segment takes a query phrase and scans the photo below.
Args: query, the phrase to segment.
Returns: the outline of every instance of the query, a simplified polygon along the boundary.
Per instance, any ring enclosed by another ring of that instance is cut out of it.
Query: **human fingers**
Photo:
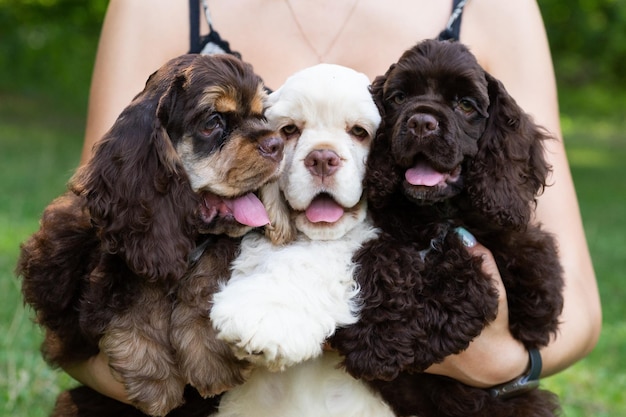
[[[482,271],[491,278],[495,287],[498,292],[499,300],[499,313],[506,312],[508,317],[508,307],[506,295],[506,290],[503,283],[500,272],[494,257],[490,250],[478,242],[474,236],[466,229],[461,227],[454,229],[461,241],[471,255],[482,259]]]
[[[65,366],[64,370],[75,379],[85,385],[86,385],[102,394],[118,401],[130,404],[124,385],[118,379],[113,373],[109,365],[109,358],[103,351],[86,360]]]

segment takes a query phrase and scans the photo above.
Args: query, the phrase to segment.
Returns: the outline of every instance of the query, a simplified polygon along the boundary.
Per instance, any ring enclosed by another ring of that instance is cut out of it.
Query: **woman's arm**
[[[78,381],[102,394],[119,401],[130,404],[123,383],[115,378],[108,364],[108,358],[104,353],[100,353],[90,358],[85,361],[79,362],[70,366],[65,366],[64,369],[68,374]]]
[[[91,155],[92,147],[107,131],[127,104],[142,90],[148,77],[169,59],[185,53],[189,50],[189,26],[187,2],[166,0],[153,0],[149,2],[142,0],[111,0],[108,6],[99,42],[91,83],[84,145],[80,163],[85,163]]]

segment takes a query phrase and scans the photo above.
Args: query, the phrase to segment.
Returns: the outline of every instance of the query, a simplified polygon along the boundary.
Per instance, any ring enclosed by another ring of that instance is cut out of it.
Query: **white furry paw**
[[[273,297],[265,298],[268,294],[257,294],[256,299],[238,300],[229,297],[235,294],[228,291],[216,294],[211,314],[211,320],[218,333],[218,338],[230,344],[237,357],[277,371],[320,355],[322,351],[322,346],[326,339],[335,329],[336,321],[322,311],[314,313],[296,300],[280,300]]]

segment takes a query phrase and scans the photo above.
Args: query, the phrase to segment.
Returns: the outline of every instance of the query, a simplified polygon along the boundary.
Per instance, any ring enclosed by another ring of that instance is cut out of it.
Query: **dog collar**
[[[537,349],[529,349],[528,351],[530,362],[528,371],[521,376],[509,382],[490,388],[489,391],[492,397],[505,399],[511,397],[536,389],[539,385],[539,379],[542,368],[542,361],[540,353]]]
[[[190,267],[194,265],[201,257],[212,240],[212,236],[208,236],[201,244],[197,245],[195,249],[189,254],[188,259],[188,263]]]

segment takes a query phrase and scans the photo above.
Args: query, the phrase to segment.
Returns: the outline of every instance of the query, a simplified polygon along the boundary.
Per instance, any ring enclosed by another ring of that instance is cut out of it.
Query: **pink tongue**
[[[249,193],[245,195],[234,199],[224,199],[224,202],[228,208],[232,211],[235,218],[239,223],[254,227],[258,227],[270,223],[268,215],[261,201],[252,193]]]
[[[407,170],[405,174],[405,178],[411,185],[426,186],[434,186],[438,184],[444,180],[444,174],[441,173],[432,168],[429,164],[424,161],[419,161],[415,166]]]
[[[306,216],[309,221],[314,223],[319,222],[324,222],[333,223],[339,220],[344,215],[344,209],[334,201],[331,197],[324,195],[320,195],[313,200],[311,204],[306,210]]]

